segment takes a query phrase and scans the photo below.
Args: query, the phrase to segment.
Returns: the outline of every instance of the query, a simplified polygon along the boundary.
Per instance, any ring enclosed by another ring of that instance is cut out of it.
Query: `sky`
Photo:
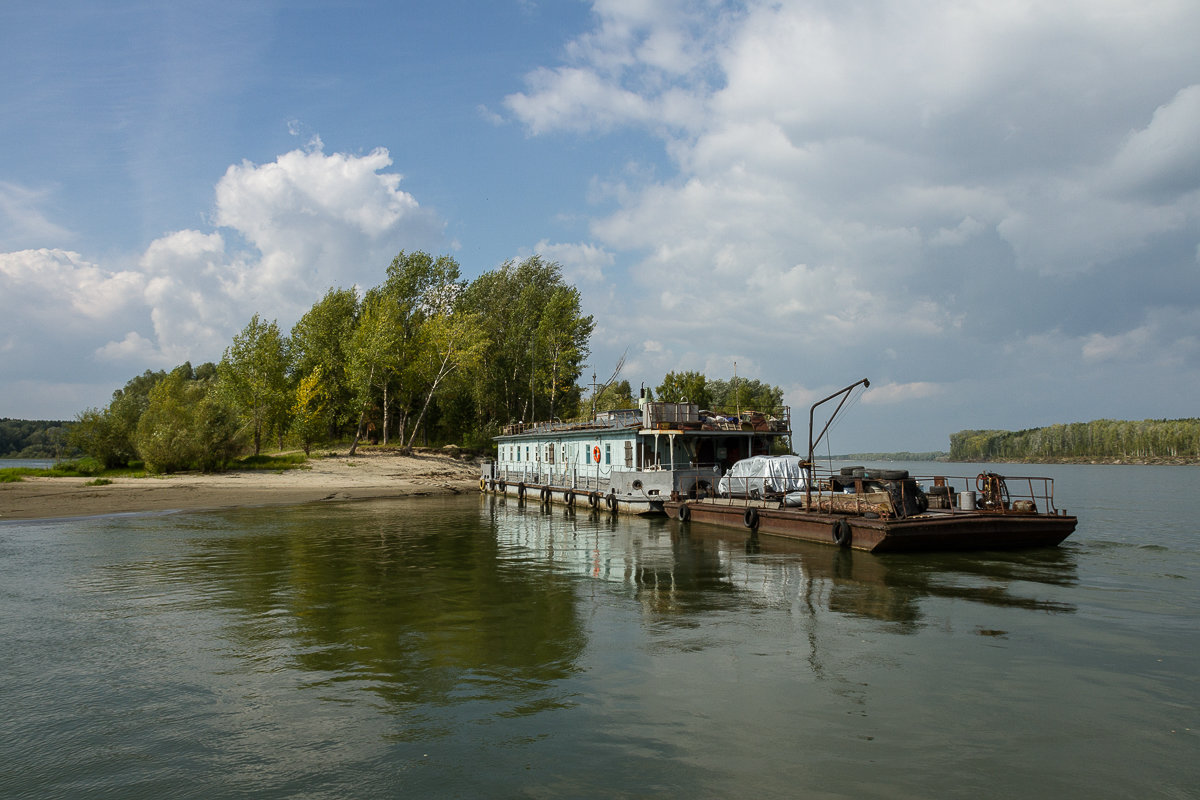
[[[536,253],[559,263],[596,323],[587,370],[606,378],[625,355],[622,378],[654,388],[670,370],[756,378],[781,387],[803,437],[810,404],[863,377],[872,382],[830,431],[831,452],[947,450],[951,433],[965,429],[1018,429],[1079,420],[1200,417],[1200,5],[1192,0],[920,1],[794,0],[592,0],[189,2],[185,0],[50,0],[0,5],[0,418],[72,419],[145,370],[216,360],[255,313],[286,330],[330,288],[375,287],[400,250],[452,255],[468,279]]]

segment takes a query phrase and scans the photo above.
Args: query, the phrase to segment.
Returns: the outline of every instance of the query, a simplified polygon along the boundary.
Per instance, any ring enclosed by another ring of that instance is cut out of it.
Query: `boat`
[[[1013,549],[1057,546],[1075,531],[1077,518],[1056,507],[1052,477],[1006,476],[990,472],[955,477],[947,474],[917,476],[901,470],[846,467],[821,473],[814,468],[813,451],[856,386],[870,386],[865,378],[813,404],[809,416],[809,446],[803,490],[756,495],[753,489],[720,492],[702,497],[674,497],[662,505],[666,515],[682,523],[704,523],[876,553],[939,550]],[[817,407],[840,397],[840,402],[818,437],[813,438],[813,421]]]
[[[480,491],[536,502],[586,506],[615,513],[663,515],[667,501],[714,495],[721,477],[740,460],[790,450],[791,420],[789,408],[705,410],[685,398],[678,402],[655,402],[642,398],[637,409],[621,409],[598,413],[582,421],[513,422],[496,435],[497,459],[483,462]]]
[[[874,552],[1035,548],[1057,546],[1075,531],[1078,519],[1055,506],[1053,478],[982,473],[972,476],[910,475],[907,471],[859,467],[819,470],[813,465],[816,448],[856,387],[870,387],[864,378],[811,405],[807,457],[771,455],[791,448],[791,409],[710,411],[688,402],[639,402],[639,408],[603,412],[583,421],[510,424],[497,437],[497,459],[484,462],[480,482],[481,492],[517,498],[520,502],[558,503],[617,513],[667,516],[683,524],[708,524]],[[839,403],[814,439],[816,409],[836,399]]]

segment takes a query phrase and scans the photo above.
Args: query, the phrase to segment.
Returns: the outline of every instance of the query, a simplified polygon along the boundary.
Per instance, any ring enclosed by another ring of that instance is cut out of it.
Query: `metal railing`
[[[762,476],[725,478],[722,486],[726,491],[711,495],[710,502],[727,505],[756,505],[783,504],[785,496],[793,492],[797,495],[796,502],[788,504],[829,513],[861,514],[872,512],[884,517],[905,517],[928,512],[1027,514],[1042,513],[1054,515],[1067,513],[1056,507],[1054,499],[1054,479],[1040,476],[1004,476],[993,473],[982,473],[976,476],[918,475],[896,478],[886,470],[864,469],[861,475],[844,475],[830,471],[814,470],[811,484],[788,492],[776,490],[771,484],[771,478]]]
[[[599,475],[575,468],[556,469],[544,463],[540,468],[536,467],[515,468],[511,467],[500,467],[496,469],[495,480],[514,486],[521,483],[531,486],[548,486],[558,489],[571,489],[581,491],[597,491],[607,494],[611,487],[611,477]]]

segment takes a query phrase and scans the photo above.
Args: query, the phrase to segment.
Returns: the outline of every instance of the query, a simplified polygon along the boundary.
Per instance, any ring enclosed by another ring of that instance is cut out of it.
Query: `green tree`
[[[598,411],[638,408],[638,399],[633,396],[629,380],[621,380],[613,383],[604,388],[595,398],[595,406]]]
[[[681,402],[686,401],[697,404],[700,408],[711,408],[713,404],[706,377],[701,373],[693,371],[678,372],[668,372],[662,382],[655,391],[655,395],[661,402]]]
[[[533,378],[535,384],[549,400],[549,417],[554,418],[560,408],[570,408],[578,405],[581,393],[577,384],[582,363],[588,352],[587,345],[595,325],[592,318],[581,314],[581,302],[578,290],[569,286],[558,286],[551,292],[542,309],[534,339],[535,360]]]
[[[477,371],[474,386],[477,410],[482,426],[491,430],[510,420],[548,418],[553,411],[575,406],[579,393],[576,383],[589,350],[589,341],[595,325],[591,316],[582,314],[578,293],[564,282],[560,266],[535,255],[518,263],[511,261],[471,282],[464,296],[464,308],[478,313],[482,324],[481,339],[488,343],[488,355]]]
[[[294,326],[291,333],[291,374],[295,377],[312,375],[319,366],[323,394],[329,402],[329,437],[334,437],[339,426],[351,418],[353,390],[348,375],[348,350],[359,312],[359,300],[354,290],[331,288]]]
[[[114,391],[110,404],[104,409],[88,409],[80,413],[69,437],[70,443],[85,453],[100,461],[108,468],[123,467],[139,457],[135,440],[139,421],[149,404],[149,396],[152,389],[167,376],[164,371],[148,371],[129,380],[123,388]],[[192,374],[191,366],[187,363],[186,368],[188,375]]]
[[[416,375],[423,380],[426,389],[424,402],[412,427],[405,447],[410,447],[433,400],[446,379],[456,372],[477,369],[482,362],[486,351],[486,341],[482,336],[479,315],[467,312],[456,313],[451,306],[431,314],[422,326],[420,333],[419,355],[417,361]]]
[[[311,374],[301,377],[297,386],[291,411],[292,431],[299,440],[306,456],[310,454],[311,448],[329,429],[328,417],[330,412],[328,402],[323,392],[320,367],[316,367]]]
[[[735,378],[729,381],[715,380],[708,382],[712,406],[724,410],[753,410],[765,413],[770,413],[783,407],[783,391],[780,387],[771,385],[755,379]]]
[[[262,436],[272,428],[283,424],[290,398],[287,379],[287,343],[280,334],[276,322],[264,323],[256,313],[245,328],[233,338],[233,342],[226,350],[218,367],[219,385],[251,431],[255,456],[260,454]]]
[[[423,251],[408,253],[401,251],[388,267],[386,279],[380,290],[393,305],[397,328],[393,346],[393,357],[398,417],[398,439],[403,442],[409,429],[409,420],[426,395],[426,380],[421,373],[422,348],[426,346],[420,330],[432,315],[456,313],[463,290],[458,263],[450,256],[443,255],[435,258]],[[409,443],[414,438],[408,434]]]
[[[148,406],[138,421],[135,439],[138,452],[150,472],[172,472],[194,468],[213,472],[225,467],[235,458],[241,447],[237,415],[213,389],[213,381],[192,381],[191,365],[185,365],[158,382],[150,392]]]
[[[363,301],[359,319],[350,340],[348,374],[359,410],[359,416],[354,439],[349,454],[354,454],[362,434],[363,420],[377,390],[382,395],[383,432],[385,444],[387,440],[389,403],[388,390],[403,364],[399,344],[401,337],[400,310],[395,302],[383,292],[371,290]]]

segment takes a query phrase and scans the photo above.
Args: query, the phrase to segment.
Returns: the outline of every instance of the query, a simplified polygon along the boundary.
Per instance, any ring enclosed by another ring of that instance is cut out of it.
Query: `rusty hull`
[[[871,552],[943,551],[1051,547],[1059,544],[1075,530],[1078,518],[1063,514],[1051,514],[948,510],[927,512],[916,516],[888,519],[812,511],[763,502],[731,504],[720,500],[667,501],[663,508],[671,519],[680,520],[680,507],[687,506],[687,521],[748,530],[753,527],[746,524],[747,510],[753,508],[759,533],[838,546],[835,527],[843,519],[849,526],[849,543],[840,545]]]

